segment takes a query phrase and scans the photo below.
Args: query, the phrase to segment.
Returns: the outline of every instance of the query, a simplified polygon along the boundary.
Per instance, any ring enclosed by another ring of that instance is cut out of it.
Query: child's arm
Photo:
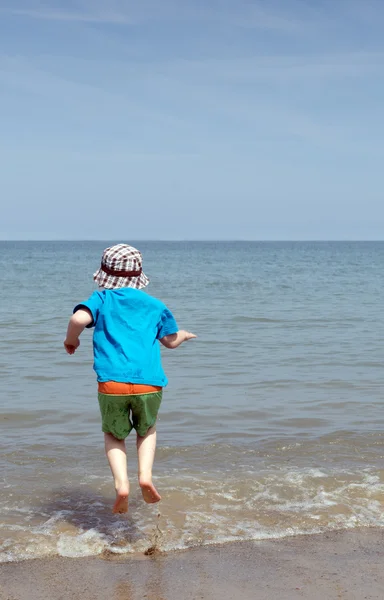
[[[165,336],[159,340],[166,347],[170,349],[175,349],[184,342],[193,339],[197,337],[197,336],[185,330],[181,330],[176,333]]]
[[[69,322],[67,332],[66,338],[64,342],[64,346],[68,354],[73,354],[79,346],[80,344],[79,336],[88,324],[89,325],[92,323],[93,319],[91,311],[84,307],[77,310],[75,314],[73,314]]]

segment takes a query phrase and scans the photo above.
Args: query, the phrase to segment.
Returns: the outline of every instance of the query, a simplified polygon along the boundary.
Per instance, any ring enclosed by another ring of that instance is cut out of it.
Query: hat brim
[[[149,283],[149,279],[143,272],[137,277],[122,277],[112,276],[106,273],[100,268],[94,273],[93,277],[94,281],[101,287],[107,289],[115,289],[125,287],[130,287],[136,289],[142,289],[146,287]]]

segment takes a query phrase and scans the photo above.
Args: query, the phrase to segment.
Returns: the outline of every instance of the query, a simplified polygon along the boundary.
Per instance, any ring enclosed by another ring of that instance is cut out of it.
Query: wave
[[[363,471],[285,468],[258,473],[240,468],[237,475],[227,474],[224,486],[222,477],[204,471],[204,467],[198,473],[182,473],[178,470],[156,479],[158,487],[164,491],[161,505],[149,507],[143,503],[137,489],[132,494],[129,519],[110,514],[111,498],[107,498],[105,485],[111,483],[103,477],[94,477],[78,490],[62,489],[45,505],[37,507],[8,505],[3,507],[4,518],[1,528],[3,542],[0,557],[2,562],[57,555],[76,558],[104,553],[144,553],[154,547],[164,552],[212,544],[238,541],[270,539],[342,529],[350,529],[366,526],[384,527],[384,472],[368,468]]]

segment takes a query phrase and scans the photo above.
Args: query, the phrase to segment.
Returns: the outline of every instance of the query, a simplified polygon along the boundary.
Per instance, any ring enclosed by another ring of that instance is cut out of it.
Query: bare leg
[[[112,511],[114,513],[126,513],[128,510],[128,506],[129,484],[127,472],[127,462],[126,455],[125,440],[119,440],[109,433],[104,433],[105,445],[105,450],[114,479],[116,494],[116,499]]]
[[[148,503],[155,503],[162,499],[152,482],[152,469],[155,455],[156,445],[156,427],[152,426],[144,437],[137,435],[137,447],[139,471],[139,482],[144,500]]]

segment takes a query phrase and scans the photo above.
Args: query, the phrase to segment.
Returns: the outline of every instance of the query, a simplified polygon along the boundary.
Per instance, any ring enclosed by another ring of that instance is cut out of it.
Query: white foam
[[[261,473],[240,471],[228,475],[224,482],[211,476],[189,474],[185,471],[157,479],[160,488],[167,491],[161,504],[152,509],[142,502],[138,492],[133,491],[132,518],[110,516],[110,507],[102,499],[94,501],[87,506],[87,511],[80,515],[69,501],[64,509],[58,510],[49,516],[28,506],[4,506],[7,521],[1,525],[4,532],[0,561],[10,561],[58,554],[69,557],[93,556],[107,550],[118,554],[142,552],[155,543],[163,551],[187,548],[193,546],[245,540],[262,540],[336,529],[375,525],[384,527],[384,474],[369,468],[357,473],[349,470],[337,471],[315,468],[301,469],[287,467]],[[162,517],[156,520],[159,509]],[[13,509],[16,521],[11,518]],[[86,528],[92,522],[92,528]]]
[[[76,558],[77,557],[93,556],[101,553],[106,546],[106,541],[103,535],[92,529],[74,536],[66,534],[60,535],[57,544],[57,551],[60,556]]]

